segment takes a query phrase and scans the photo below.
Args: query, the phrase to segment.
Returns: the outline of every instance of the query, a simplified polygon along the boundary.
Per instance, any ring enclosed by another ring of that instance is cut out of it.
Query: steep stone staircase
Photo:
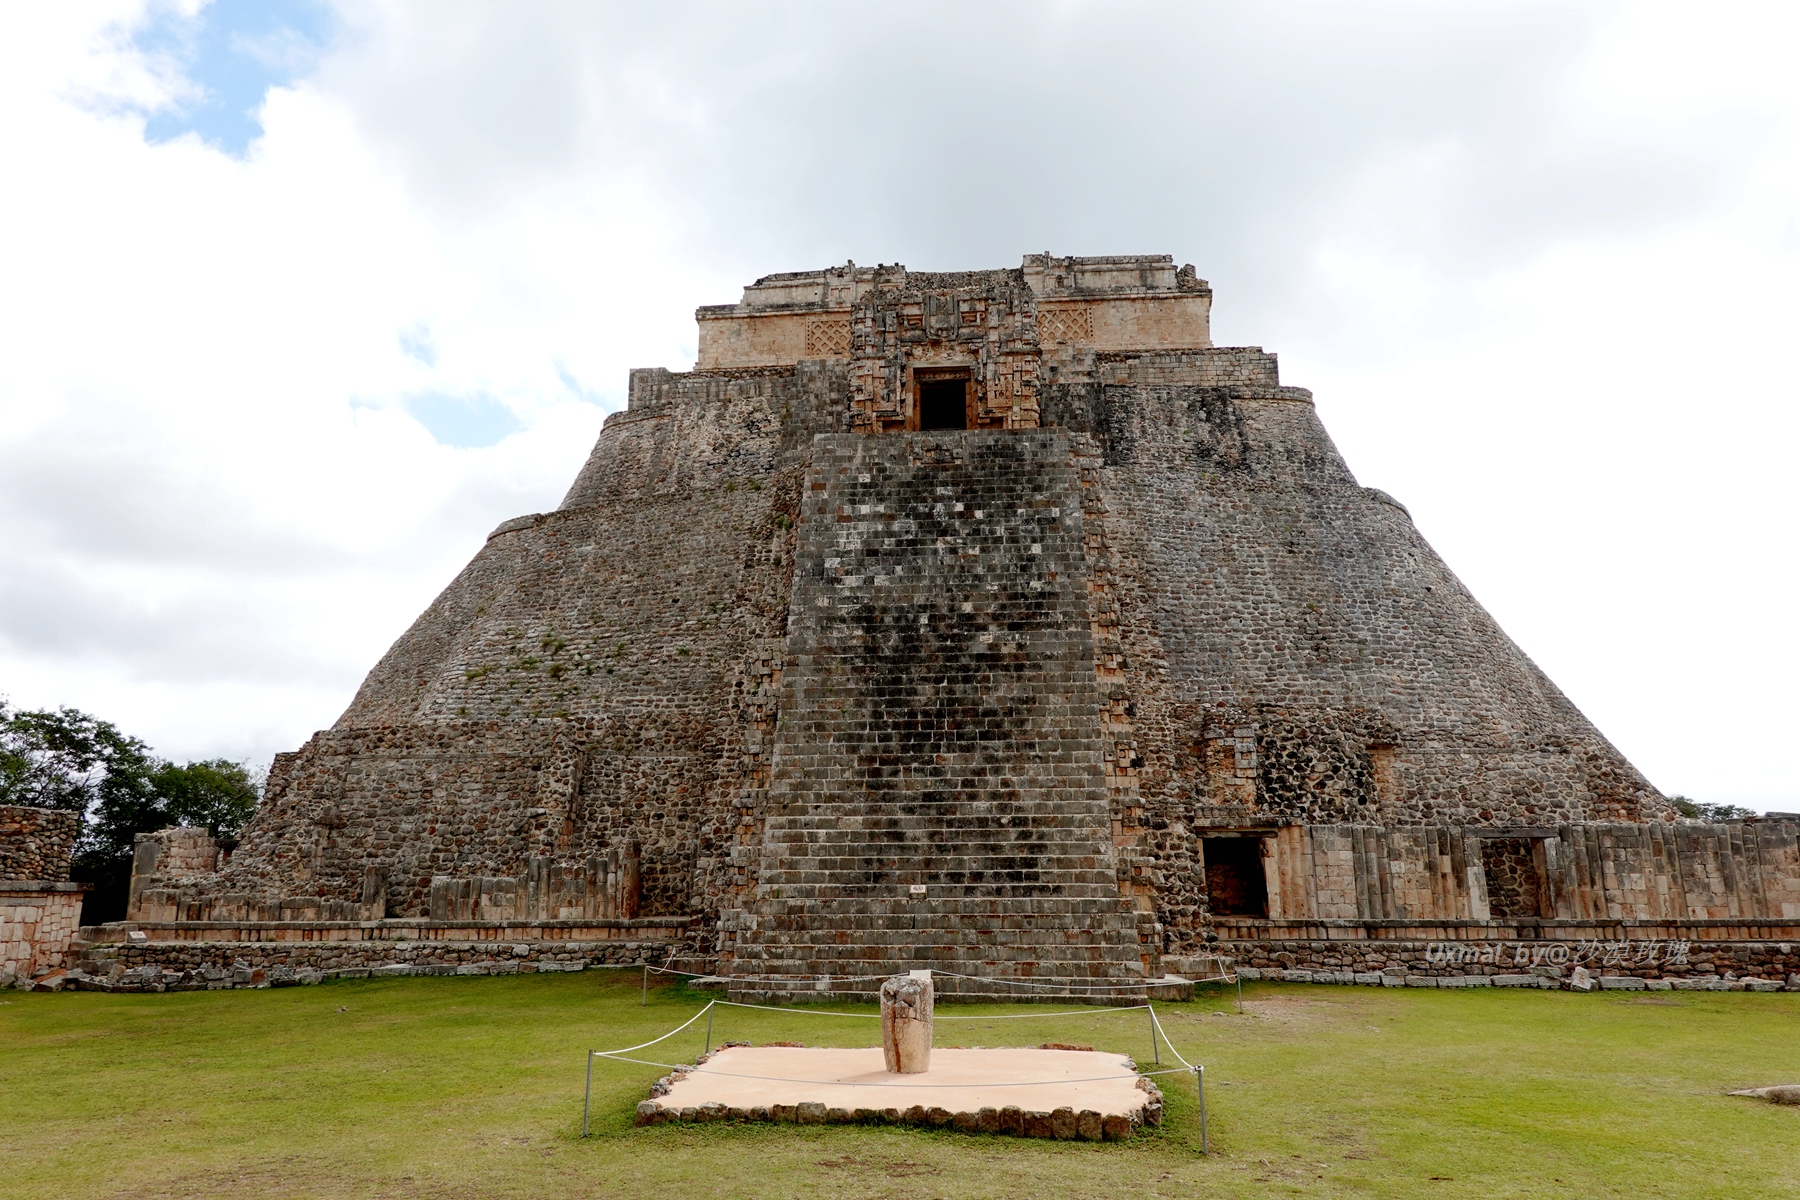
[[[1137,915],[1120,899],[1104,773],[1082,536],[1079,476],[1062,432],[973,432],[820,436],[806,487],[789,627],[789,654],[753,904],[741,923],[731,967],[733,995],[774,996],[802,990],[868,992],[873,985],[801,983],[826,975],[839,981],[921,967],[972,976],[1065,985],[1123,984],[1116,997],[1129,999],[1146,975]],[[1030,994],[944,979],[944,993]]]

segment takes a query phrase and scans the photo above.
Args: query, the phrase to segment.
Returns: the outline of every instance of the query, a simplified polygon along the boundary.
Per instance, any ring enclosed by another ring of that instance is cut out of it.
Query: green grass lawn
[[[1061,1196],[1800,1196],[1800,1111],[1722,1095],[1727,1089],[1800,1080],[1800,994],[1600,994],[1247,985],[1244,1016],[1226,993],[1159,1008],[1171,1039],[1207,1069],[1212,1157],[1201,1157],[1193,1085],[1168,1076],[1166,1126],[1123,1144],[1050,1143],[898,1128],[737,1125],[631,1127],[631,1114],[659,1070],[601,1062],[596,1067],[594,1137],[579,1139],[584,1050],[630,1045],[669,1030],[705,1002],[681,986],[657,988],[642,1008],[636,973],[374,980],[279,990],[141,995],[0,993],[0,1196],[854,1197]],[[1076,1040],[1150,1059],[1142,1012],[1083,1018],[940,1022],[938,1043],[1000,1045]],[[878,1022],[719,1009],[714,1039],[876,1045]],[[690,1060],[702,1047],[700,1026],[658,1049],[664,1061]],[[1019,1006],[956,1006],[944,1014],[1019,1014]]]

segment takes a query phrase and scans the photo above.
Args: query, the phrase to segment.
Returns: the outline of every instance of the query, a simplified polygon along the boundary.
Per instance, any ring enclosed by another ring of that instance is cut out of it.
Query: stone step
[[[978,837],[966,836],[976,831],[945,829],[920,829],[907,838],[871,838],[859,832],[852,836],[808,837],[782,831],[787,836],[764,840],[768,851],[789,856],[800,854],[815,857],[851,857],[902,853],[910,855],[931,854],[970,857],[1014,857],[1111,858],[1111,846],[1075,832],[1048,834],[1044,836]]]
[[[851,964],[997,964],[1009,971],[1142,975],[1138,919],[1119,894],[1095,668],[1080,489],[1066,434],[1052,431],[973,432],[953,438],[820,435],[804,489],[782,705],[762,823],[752,927],[735,930],[734,955],[791,976],[847,971]]]
[[[1015,903],[1017,909],[1041,914],[1109,912],[1118,909],[1117,884],[1074,884],[960,885],[935,881],[924,885],[937,900],[946,903],[978,904],[990,901]],[[918,903],[910,893],[911,885],[804,884],[777,880],[769,886],[772,894],[762,906],[769,911],[820,911],[830,908],[846,912],[883,912]]]
[[[768,887],[838,887],[863,896],[899,896],[915,885],[993,894],[1003,891],[1017,891],[1044,897],[1064,891],[1089,892],[1097,896],[1108,890],[1118,897],[1118,872],[1071,868],[1022,871],[999,865],[969,869],[893,869],[886,871],[867,865],[840,864],[835,867],[807,867],[803,864],[763,873],[760,880]]]
[[[735,959],[730,975],[756,974],[798,979],[828,977],[877,977],[926,968],[994,978],[1045,980],[1142,980],[1143,970],[1142,958],[1112,955],[1083,958],[1042,958],[985,956],[978,951],[955,953],[896,953],[884,955],[844,955],[833,958],[784,956],[776,958],[741,956]]]
[[[1004,937],[1020,945],[1065,941],[1071,938],[1111,940],[1103,935],[1130,932],[1135,936],[1136,924],[1095,914],[1049,918],[1034,926],[1012,919],[921,920],[912,924],[882,922],[870,917],[823,913],[803,913],[788,915],[761,915],[755,932],[766,938],[780,933],[786,944],[834,944],[844,942],[846,934],[854,934],[860,943],[874,945],[913,941],[949,941]],[[832,916],[844,918],[840,921],[823,920]]]
[[[1055,812],[1036,817],[1009,816],[1004,823],[981,814],[961,815],[953,813],[896,817],[889,814],[855,815],[849,813],[799,819],[767,818],[767,840],[771,843],[818,841],[827,843],[846,842],[911,842],[927,835],[949,831],[966,832],[988,842],[1031,840],[1074,840],[1091,844],[1105,844],[1095,839],[1096,831],[1085,814],[1075,815],[1064,805]]]
[[[816,895],[802,894],[806,889],[781,888],[780,894],[765,898],[757,910],[771,916],[832,914],[863,917],[880,922],[940,922],[954,920],[1001,919],[1050,922],[1061,919],[1094,917],[1105,914],[1129,925],[1136,916],[1118,902],[1116,891],[1085,895],[1051,894],[1039,889],[1021,890],[1019,894],[1003,896],[986,887],[977,894],[954,896],[943,888],[923,897],[859,890],[835,895],[824,887],[814,888]]]

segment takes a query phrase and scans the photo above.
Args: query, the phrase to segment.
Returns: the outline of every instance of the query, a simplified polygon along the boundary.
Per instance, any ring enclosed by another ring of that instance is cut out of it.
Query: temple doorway
[[[1201,838],[1201,848],[1211,912],[1214,916],[1235,916],[1264,918],[1268,916],[1267,888],[1262,859],[1263,838],[1255,836]]]
[[[947,430],[960,430],[968,428],[968,409],[971,378],[968,369],[915,374],[918,398],[918,429],[922,431]]]

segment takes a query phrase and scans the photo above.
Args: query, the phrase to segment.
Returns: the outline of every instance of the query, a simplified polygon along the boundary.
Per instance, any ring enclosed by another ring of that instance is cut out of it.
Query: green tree
[[[0,804],[35,806],[87,814],[110,799],[128,805],[156,764],[144,742],[121,733],[114,725],[74,709],[17,711],[0,699]]]
[[[136,836],[177,825],[205,828],[212,837],[234,838],[253,813],[260,795],[260,782],[244,764],[218,758],[179,765],[155,757],[141,740],[123,734],[112,724],[72,708],[18,712],[0,700],[0,804],[21,804],[81,813],[85,820],[70,873],[75,880],[94,884],[83,905],[82,923],[91,924],[124,918]]]
[[[205,829],[213,838],[235,838],[253,813],[260,798],[260,781],[254,777],[246,764],[220,758],[190,762],[182,767],[166,762],[151,777],[151,785],[161,800],[164,812],[178,824]]]
[[[1756,815],[1753,809],[1721,803],[1698,802],[1681,795],[1672,795],[1669,799],[1678,812],[1684,817],[1712,822],[1718,822],[1747,817]]]

